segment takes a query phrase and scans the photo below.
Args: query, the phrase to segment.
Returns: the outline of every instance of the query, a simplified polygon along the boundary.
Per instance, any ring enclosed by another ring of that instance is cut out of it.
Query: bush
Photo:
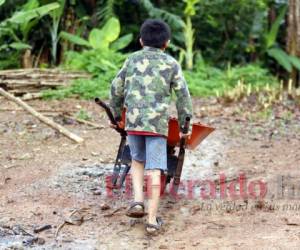
[[[93,76],[91,80],[85,79],[81,79],[74,81],[70,87],[54,90],[44,92],[44,97],[49,98],[61,99],[72,96],[78,96],[84,99],[92,99],[96,97],[104,98],[108,98],[109,94],[110,84],[125,60],[126,55],[112,51],[90,50],[79,52],[72,51],[67,53],[65,65],[66,69],[79,70],[83,70],[90,73]],[[263,68],[258,64],[250,64],[243,66],[238,66],[232,67],[228,65],[227,69],[223,70],[215,67],[205,65],[203,62],[199,61],[194,71],[184,71],[185,76],[192,96],[212,96],[217,94],[222,95],[226,91],[235,87],[238,81],[242,81],[245,85],[250,85],[259,87],[278,83],[277,79],[269,73],[267,69]]]
[[[66,88],[62,88],[55,90],[48,90],[43,93],[43,97],[47,99],[61,99],[74,96],[78,97],[85,99],[93,99],[97,97],[104,99],[107,99],[109,95],[110,82],[111,82],[116,73],[117,72],[108,72],[96,78],[90,79],[81,79],[75,80],[71,86]]]
[[[125,60],[126,55],[116,52],[112,51],[94,50],[88,50],[80,52],[71,51],[67,53],[65,65],[64,67],[67,69],[78,70],[84,70],[92,75],[92,79],[79,79],[74,81],[70,87],[57,89],[58,90],[50,90],[44,92],[44,97],[52,99],[61,99],[75,95],[80,97],[84,99],[92,99],[96,97],[107,98],[109,93],[110,84],[112,80],[115,76]]]
[[[95,77],[97,77],[108,72],[114,72],[118,70],[122,65],[126,58],[126,55],[116,52],[109,50],[108,51],[104,50],[95,49],[93,50],[85,50],[81,52],[70,51],[66,53],[66,57],[65,66],[63,66],[67,69],[78,70],[83,70],[91,74]]]
[[[232,67],[228,66],[227,70],[222,70],[214,67],[202,65],[197,67],[197,69],[193,71],[185,71],[184,73],[189,86],[190,91],[192,96],[210,96],[215,95],[218,93],[221,95],[227,90],[235,87],[239,80],[247,85],[249,84],[253,86],[253,87],[258,86],[258,87],[266,85],[267,83],[271,85],[278,83],[277,79],[269,73],[267,69],[263,68],[257,64],[249,64],[245,66],[238,66]]]

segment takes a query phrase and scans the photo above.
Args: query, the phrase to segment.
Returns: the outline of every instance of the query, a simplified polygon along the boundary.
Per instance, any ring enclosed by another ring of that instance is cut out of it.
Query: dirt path
[[[160,213],[166,222],[164,234],[152,239],[144,236],[143,221],[130,221],[124,214],[125,208],[130,200],[125,193],[115,194],[115,198],[108,198],[105,188],[105,177],[110,173],[116,152],[119,139],[118,135],[109,128],[96,130],[62,117],[62,109],[72,114],[85,109],[92,117],[93,121],[106,126],[107,122],[104,115],[92,102],[72,100],[47,102],[33,101],[31,104],[85,139],[84,145],[77,145],[58,134],[12,104],[0,98],[0,249],[25,249],[31,247],[37,249],[254,249],[300,249],[300,189],[299,185],[300,173],[300,107],[290,107],[286,109],[275,107],[273,111],[274,116],[266,118],[264,113],[251,113],[249,108],[232,106],[224,107],[212,101],[194,100],[195,113],[198,119],[217,128],[196,150],[187,153],[183,176],[184,189],[180,192],[185,196],[175,203],[167,196],[163,199]],[[56,229],[74,209],[88,208],[83,214],[86,220],[80,225],[64,225],[55,240]],[[32,234],[34,227],[50,224],[52,228],[35,235],[45,240],[43,245],[36,243],[26,247],[22,241],[33,238],[22,234],[21,228]],[[246,177],[246,196],[240,197],[239,183],[235,185],[234,181],[240,182],[239,175]],[[266,197],[261,201],[253,199],[266,187]],[[227,199],[221,194],[222,187],[220,181],[224,176],[225,180]],[[206,181],[206,185],[199,186],[195,181]],[[187,186],[194,182],[193,194]],[[283,194],[280,179],[287,190]],[[101,189],[101,194],[95,195],[95,189]],[[109,205],[109,209],[103,210],[103,204]],[[200,195],[210,195],[206,200]],[[210,193],[214,186],[215,193]]]

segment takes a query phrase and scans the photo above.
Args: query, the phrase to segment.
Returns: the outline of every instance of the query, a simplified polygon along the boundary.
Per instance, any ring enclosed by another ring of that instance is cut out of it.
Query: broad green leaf
[[[9,34],[14,41],[18,41],[18,42],[22,40],[18,38],[14,31],[13,28],[0,27],[0,37],[5,35]]]
[[[62,31],[61,33],[60,31],[60,37],[61,37],[66,40],[70,41],[70,42],[75,44],[78,45],[90,47],[92,46],[89,43],[89,42],[82,38],[78,36]]]
[[[38,23],[39,19],[39,17],[28,22],[24,22],[21,24],[20,25],[20,29],[22,33],[23,37],[23,41],[28,40],[28,35],[31,29]],[[27,3],[22,6],[21,11],[30,11],[35,9],[39,7],[40,5],[38,0],[28,0]]]
[[[276,40],[280,25],[284,18],[286,13],[287,9],[288,6],[286,6],[282,8],[279,14],[274,23],[273,23],[271,28],[269,32],[266,36],[266,45],[267,49],[268,49],[273,46]]]
[[[139,0],[139,2],[145,9],[148,13],[148,15],[152,18],[160,19],[164,20],[172,27],[176,29],[182,29],[184,26],[184,22],[181,18],[180,16],[173,14],[173,13],[154,6],[151,0]]]
[[[285,69],[289,72],[291,72],[292,68],[292,63],[291,65],[290,57],[286,52],[281,49],[277,48],[272,48],[267,51],[268,55],[276,60],[276,62],[282,66]]]
[[[109,41],[107,42],[112,42],[116,40],[119,37],[120,33],[120,23],[118,19],[114,17],[112,17],[107,21],[101,30],[105,36],[105,40]]]
[[[25,43],[18,42],[14,42],[14,43],[9,44],[9,48],[10,47],[17,50],[29,49],[33,48],[31,46]]]
[[[5,50],[9,48],[9,45],[8,44],[4,44],[0,46],[0,51]]]
[[[95,28],[90,32],[89,37],[89,42],[90,46],[91,46],[95,49],[108,49],[109,43],[105,38],[105,35],[103,31]]]
[[[4,4],[5,2],[5,0],[0,0],[0,6]]]
[[[45,15],[50,14],[48,13],[60,7],[58,3],[52,3],[33,9],[34,10],[23,11],[19,11],[15,13],[14,14],[11,18],[8,19],[8,21],[14,23],[21,24],[25,22],[29,22],[31,20],[35,18],[39,18]]]
[[[57,2],[59,3],[60,7],[51,12],[51,14],[50,14],[53,19],[59,19],[63,14],[66,2],[66,0],[58,0]]]
[[[290,61],[295,68],[300,71],[300,58],[295,56],[290,56]]]
[[[24,42],[25,41],[28,40],[28,36],[30,32],[33,28],[39,21],[38,19],[34,19],[29,22],[25,23],[21,25],[20,24],[20,29],[22,33],[23,37]]]
[[[28,0],[30,1],[26,1],[28,2],[22,6],[22,11],[27,11],[32,10],[39,7],[39,1],[37,0]]]
[[[113,42],[110,47],[111,49],[117,51],[122,49],[128,46],[132,40],[133,39],[133,35],[132,34],[129,34],[125,35]]]

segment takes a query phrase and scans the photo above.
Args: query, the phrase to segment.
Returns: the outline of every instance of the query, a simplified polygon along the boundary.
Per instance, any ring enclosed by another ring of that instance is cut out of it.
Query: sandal
[[[145,229],[147,234],[150,235],[155,236],[159,234],[162,230],[163,221],[161,221],[163,220],[159,217],[156,218],[157,224],[158,225],[148,223],[145,225]]]
[[[146,213],[144,211],[144,203],[142,202],[133,202],[130,206],[126,213],[126,214],[128,217],[137,218],[142,218]]]

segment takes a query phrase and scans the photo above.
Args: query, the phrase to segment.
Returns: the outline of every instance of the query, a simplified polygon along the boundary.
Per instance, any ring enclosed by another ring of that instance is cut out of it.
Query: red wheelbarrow
[[[164,174],[166,177],[166,184],[170,183],[173,178],[173,187],[175,192],[177,192],[179,184],[185,155],[185,148],[193,150],[211,133],[215,129],[200,123],[193,123],[191,135],[189,139],[180,138],[180,130],[178,120],[170,117],[168,126],[167,149],[167,170]],[[114,166],[112,179],[111,188],[121,188],[130,169],[131,165],[131,158],[129,146],[126,142],[127,134],[125,130],[119,126],[113,115],[109,106],[104,102],[96,97],[95,102],[104,109],[111,123],[116,126],[115,130],[120,134],[121,138],[117,155]],[[183,131],[183,133],[187,132],[187,128],[189,127],[189,118],[187,117]],[[123,112],[122,121],[125,121],[125,112]],[[179,147],[178,153],[176,153],[176,148]]]

